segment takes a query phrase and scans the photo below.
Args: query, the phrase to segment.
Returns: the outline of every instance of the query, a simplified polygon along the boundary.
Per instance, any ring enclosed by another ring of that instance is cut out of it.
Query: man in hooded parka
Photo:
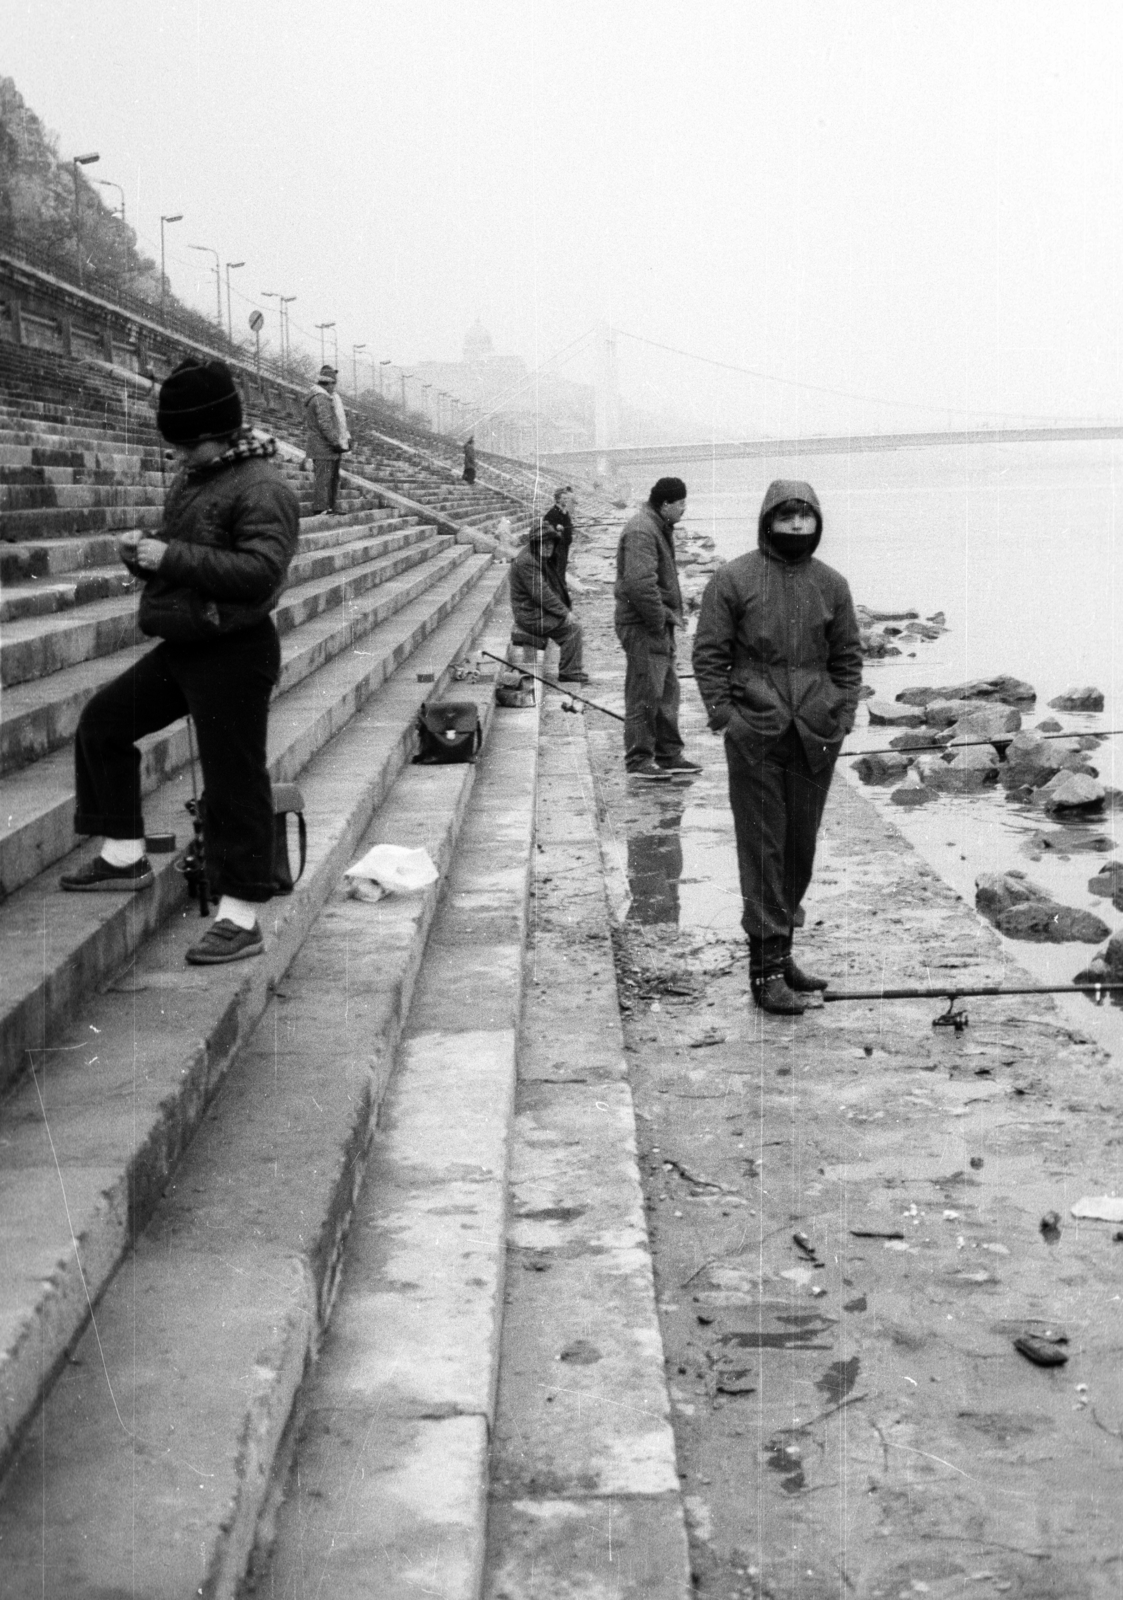
[[[802,995],[827,988],[827,980],[802,972],[792,956],[793,929],[802,898],[811,880],[817,834],[841,741],[853,726],[861,681],[861,656],[857,618],[846,579],[815,557],[824,526],[816,492],[806,482],[779,480],[769,485],[759,515],[758,548],[726,564],[713,576],[704,594],[692,656],[696,682],[713,730],[724,734],[743,903],[743,926],[749,941],[751,989],[756,1003],[769,1012],[797,1015],[807,1007]]]

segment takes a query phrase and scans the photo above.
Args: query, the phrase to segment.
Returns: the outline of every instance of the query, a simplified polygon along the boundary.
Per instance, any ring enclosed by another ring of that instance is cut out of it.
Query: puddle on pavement
[[[739,932],[741,907],[730,812],[706,803],[705,786],[692,784],[650,794],[643,816],[637,817],[627,832],[626,875],[630,899],[625,920],[633,924],[677,926]]]

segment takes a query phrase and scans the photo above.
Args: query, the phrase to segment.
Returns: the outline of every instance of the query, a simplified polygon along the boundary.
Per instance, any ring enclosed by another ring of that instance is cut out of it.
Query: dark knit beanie
[[[659,511],[665,503],[674,503],[687,497],[687,487],[682,479],[675,477],[661,477],[650,490],[649,501],[650,505]]]
[[[207,440],[224,438],[238,431],[243,421],[241,400],[229,368],[219,360],[203,362],[190,357],[174,369],[161,387],[157,413],[157,425],[164,439],[171,444],[190,445]]]

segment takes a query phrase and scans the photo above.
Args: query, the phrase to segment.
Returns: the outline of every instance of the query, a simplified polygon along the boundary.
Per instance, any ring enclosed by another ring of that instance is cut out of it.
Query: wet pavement
[[[682,728],[705,773],[691,782],[643,790],[623,777],[619,724],[585,713],[616,939],[618,981],[697,1594],[707,1597],[986,1595],[1115,1597],[1123,1587],[1123,1320],[1123,1248],[1111,1223],[1074,1219],[1072,1204],[1123,1185],[1119,1061],[1097,1040],[1121,1018],[1039,996],[975,1001],[965,1032],[932,1028],[938,1001],[827,1005],[797,1019],[767,1017],[750,1006],[722,752],[687,681]],[[941,982],[1042,981],[1039,962],[1056,963],[1065,982],[1092,950],[1011,946],[973,912],[975,873],[1021,864],[1035,877],[1058,868],[1018,855],[1033,818],[994,817],[993,865],[967,861],[981,828],[956,800],[923,813],[924,854],[905,841],[920,812],[901,819],[839,777],[831,793],[801,946],[808,966],[850,987]],[[603,589],[584,597],[591,697],[619,709],[623,677]],[[1065,1360],[1041,1367],[1013,1343],[1029,1336],[1045,1343],[1025,1347]]]

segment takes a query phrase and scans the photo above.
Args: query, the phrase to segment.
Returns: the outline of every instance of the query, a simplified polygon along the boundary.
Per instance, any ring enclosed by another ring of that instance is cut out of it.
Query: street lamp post
[[[124,226],[126,222],[125,194],[122,186],[110,180],[96,180],[100,186],[112,187],[116,189],[120,197],[120,218]]]
[[[225,268],[227,299],[228,335],[231,346],[233,346],[232,315],[230,272],[245,265],[243,261],[227,262]]]
[[[432,411],[428,400],[424,399],[422,403],[430,430],[432,429]],[[424,382],[421,386],[424,395],[427,395],[432,388],[432,385]]]
[[[82,253],[81,230],[81,214],[78,167],[96,163],[100,158],[98,153],[89,153],[84,155],[74,157],[72,162],[75,202],[75,222],[79,280],[80,286],[84,287],[84,265]]]
[[[404,369],[400,369],[401,401],[403,416],[405,415],[407,403],[406,391],[407,375]]]
[[[291,341],[289,333],[289,314],[286,307],[298,297],[294,295],[291,296],[280,296],[282,319],[283,351],[283,375],[287,377],[287,364],[291,348]]]
[[[358,398],[357,377],[357,352],[361,351],[366,349],[366,343],[352,344],[353,378],[353,393],[356,399]]]
[[[161,321],[165,321],[166,311],[166,288],[167,290],[165,263],[165,225],[182,221],[182,214],[162,215],[160,219],[161,239],[161,288],[160,309]]]
[[[221,273],[219,252],[211,247],[196,245],[188,245],[192,250],[210,253],[214,258],[214,270],[216,282],[216,319],[219,330],[221,330],[222,316]]]
[[[382,358],[378,365],[378,393],[381,400],[384,395],[382,373],[382,368],[392,364],[392,358]]]
[[[326,364],[325,338],[325,331],[330,328],[334,330],[335,322],[323,322],[314,326],[321,332],[321,365]]]

